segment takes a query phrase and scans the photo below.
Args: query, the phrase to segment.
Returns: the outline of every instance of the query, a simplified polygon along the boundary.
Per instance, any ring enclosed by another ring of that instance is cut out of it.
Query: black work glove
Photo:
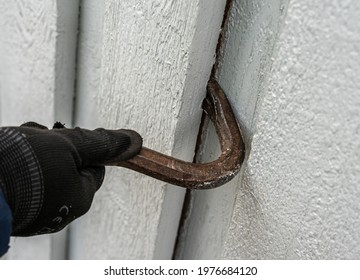
[[[105,168],[101,165],[107,160],[114,158],[121,160],[126,160],[138,154],[142,145],[142,137],[137,133],[130,130],[107,130],[99,128],[93,131],[78,128],[72,129],[67,129],[57,122],[52,130],[33,122],[29,122],[19,127],[0,127],[0,186],[13,213],[13,223],[12,236],[27,236],[55,232],[60,230],[75,219],[86,213],[90,207],[95,193],[102,184],[105,172]]]

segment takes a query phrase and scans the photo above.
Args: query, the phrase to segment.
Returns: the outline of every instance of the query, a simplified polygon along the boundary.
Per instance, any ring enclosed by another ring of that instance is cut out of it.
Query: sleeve
[[[4,197],[0,186],[0,257],[6,253],[9,247],[9,243],[12,227],[12,216],[11,211]]]

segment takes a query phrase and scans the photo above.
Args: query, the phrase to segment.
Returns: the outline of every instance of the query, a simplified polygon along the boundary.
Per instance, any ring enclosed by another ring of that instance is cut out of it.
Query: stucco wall
[[[245,167],[241,186],[238,191],[233,214],[222,255],[224,258],[277,259],[360,259],[360,78],[360,40],[359,1],[321,1],[299,0],[290,2],[284,26],[276,46],[271,69],[257,105],[254,134],[248,161]]]

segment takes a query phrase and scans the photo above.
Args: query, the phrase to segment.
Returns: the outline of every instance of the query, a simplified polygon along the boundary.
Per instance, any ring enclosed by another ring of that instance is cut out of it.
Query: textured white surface
[[[278,42],[271,71],[268,77],[268,87],[263,87],[263,93],[257,112],[256,127],[249,158],[245,169],[241,187],[238,192],[231,224],[222,255],[224,258],[271,259],[360,259],[360,253],[360,108],[360,48],[359,23],[360,1],[320,1],[300,0],[290,2],[285,24]]]
[[[72,101],[73,97],[77,22],[78,8],[78,1],[69,0],[65,1],[8,1],[0,0],[0,103],[1,125],[18,125],[31,120],[50,126],[54,123],[55,119],[71,125],[72,111]],[[51,236],[46,236],[30,238],[18,238],[12,241],[12,246],[6,257],[12,259],[43,259],[64,257],[62,248],[56,248],[63,238],[62,234],[53,244]],[[61,242],[63,247],[65,242]]]
[[[94,1],[83,1],[80,34],[78,88],[76,121],[77,125],[92,127],[101,126],[109,128],[130,128],[138,131],[144,138],[144,144],[151,148],[189,160],[192,158],[201,112],[200,107],[211,68],[225,1],[210,0],[162,1]],[[90,259],[138,259],[171,258],[181,210],[184,191],[128,170],[108,167],[106,179],[102,188],[97,194],[90,212],[71,229],[71,258]]]
[[[1,17],[0,15],[1,25],[0,48],[1,66],[0,70],[1,100],[1,117],[3,125],[18,125],[29,120],[33,120],[50,126],[53,121],[54,99],[54,80],[56,32],[56,3],[52,1],[38,2],[40,1],[20,1],[16,2],[8,1],[1,1],[0,3]],[[36,107],[39,111],[34,110]]]
[[[225,27],[217,75],[217,79],[227,95],[241,126],[247,150],[249,150],[254,129],[253,124],[253,118],[259,94],[262,90],[265,76],[270,67],[273,47],[277,37],[278,30],[282,22],[286,1],[246,1],[234,0],[228,16],[228,21]],[[177,249],[176,259],[215,259],[220,258],[231,218],[237,188],[240,184],[241,173],[229,183],[217,189],[206,191],[193,191],[191,210],[188,220],[182,230],[180,243]],[[218,141],[214,131],[209,131],[207,145],[202,152],[201,160],[206,162],[217,157]]]

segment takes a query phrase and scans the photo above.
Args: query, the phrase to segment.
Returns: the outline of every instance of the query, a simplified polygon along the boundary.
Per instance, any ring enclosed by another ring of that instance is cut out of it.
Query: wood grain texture
[[[216,78],[227,95],[241,127],[246,147],[246,158],[251,150],[251,143],[256,127],[254,119],[258,100],[265,86],[265,78],[271,66],[271,57],[278,33],[283,21],[283,15],[281,11],[285,8],[287,1],[252,1],[233,0],[224,31]],[[206,191],[192,191],[191,196],[191,202],[188,207],[189,212],[181,231],[181,235],[176,254],[176,259],[221,259],[232,218],[234,205],[236,196],[242,196],[244,191],[248,200],[252,200],[251,187],[247,190],[246,186],[240,187],[243,174],[244,166],[239,175],[227,184],[217,189]],[[201,152],[201,161],[206,162],[217,157],[218,141],[214,130],[209,129],[206,144]]]
[[[47,1],[43,2],[37,1],[1,1],[1,49],[1,68],[0,72],[2,108],[1,113],[2,125],[18,125],[29,120],[33,120],[50,126],[53,121],[54,99],[54,81],[56,30],[56,3],[53,1]]]
[[[74,89],[74,79],[78,1],[6,1],[0,0],[0,103],[1,125],[19,125],[27,121],[35,121],[51,127],[56,119],[71,125],[72,115],[72,104]],[[28,238],[17,238],[12,242],[11,249],[7,255],[8,259],[44,259],[64,257],[63,242],[59,245],[53,245],[51,236]],[[54,244],[63,239],[61,235]]]
[[[225,1],[188,0],[184,1],[98,1],[86,1],[82,9],[80,36],[80,47],[77,100],[83,100],[77,104],[76,123],[87,127],[128,128],[138,131],[143,137],[145,146],[188,160],[192,159],[201,113],[201,102],[205,94],[205,89],[210,73]],[[71,230],[71,258],[102,259],[167,259],[171,258],[183,201],[184,190],[163,183],[128,170],[108,167],[106,179],[102,188],[97,194],[90,213],[78,222]],[[96,24],[91,21],[95,18]]]

